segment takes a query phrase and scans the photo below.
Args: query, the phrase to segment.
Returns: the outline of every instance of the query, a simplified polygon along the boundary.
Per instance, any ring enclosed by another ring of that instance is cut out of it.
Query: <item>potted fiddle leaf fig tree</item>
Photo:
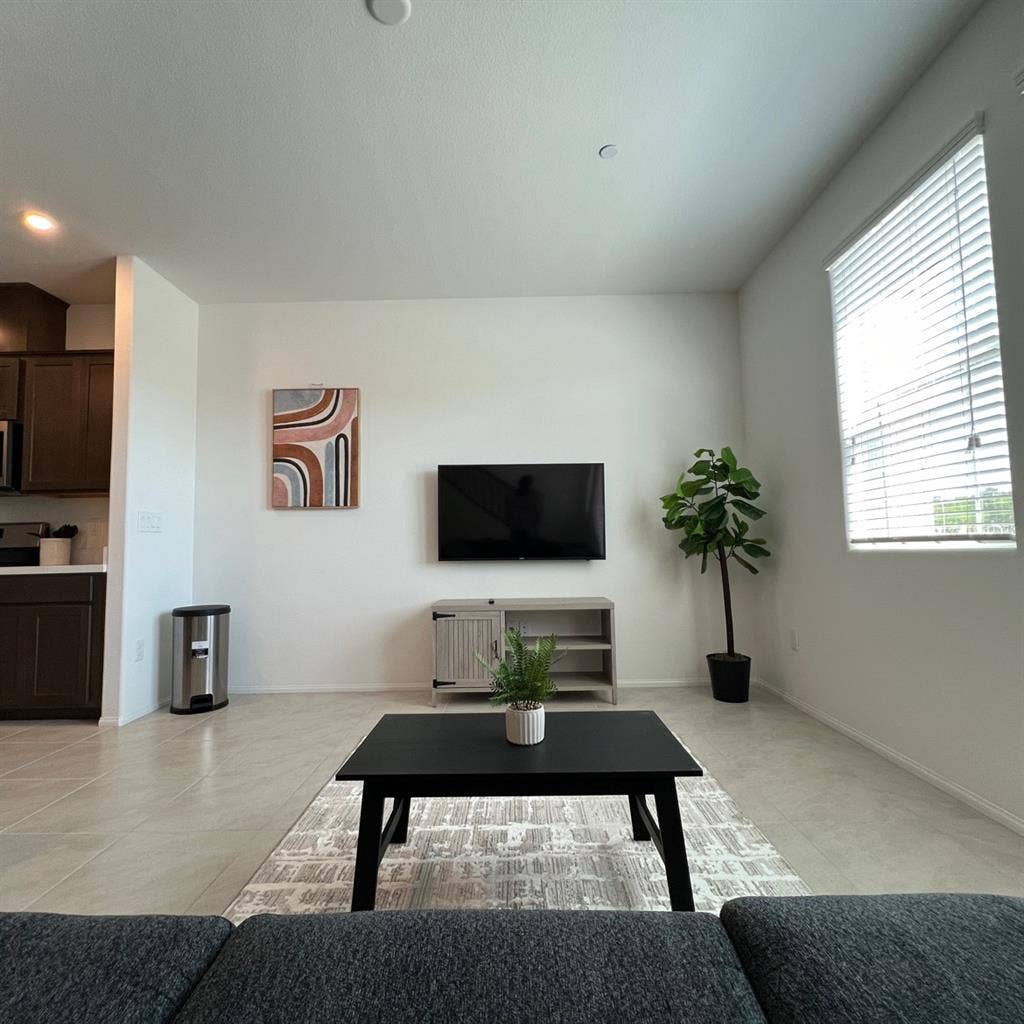
[[[557,692],[550,675],[557,643],[555,635],[540,637],[529,647],[518,629],[507,629],[504,634],[507,657],[494,666],[478,652],[476,657],[492,676],[492,703],[506,705],[506,736],[509,742],[518,745],[533,745],[543,741],[545,732],[544,702]]]
[[[725,615],[727,650],[706,655],[714,697],[724,702],[743,702],[748,700],[751,658],[735,651],[729,563],[734,561],[752,574],[759,573],[753,561],[771,556],[765,539],[750,536],[750,523],[761,519],[766,513],[753,503],[759,496],[761,485],[749,470],[739,466],[731,448],[723,447],[720,453],[706,447],[695,451],[696,462],[681,474],[675,490],[661,498],[664,513],[663,522],[667,529],[683,533],[678,545],[686,557],[700,555],[702,575],[707,571],[709,555],[718,560],[721,576]]]

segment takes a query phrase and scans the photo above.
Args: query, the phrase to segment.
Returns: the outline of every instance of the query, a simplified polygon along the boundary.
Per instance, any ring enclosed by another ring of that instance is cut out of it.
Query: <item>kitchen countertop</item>
[[[0,576],[25,575],[42,575],[78,573],[106,573],[108,567],[103,564],[76,564],[72,565],[22,566],[0,566]]]

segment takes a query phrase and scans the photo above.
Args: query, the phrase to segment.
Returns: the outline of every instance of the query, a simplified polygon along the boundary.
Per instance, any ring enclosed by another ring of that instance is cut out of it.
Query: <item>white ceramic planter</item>
[[[545,714],[543,706],[529,710],[520,710],[510,707],[506,708],[506,735],[509,742],[516,745],[534,745],[543,741],[545,732]]]
[[[39,561],[40,566],[54,566],[69,565],[71,558],[71,538],[41,538],[40,542]]]

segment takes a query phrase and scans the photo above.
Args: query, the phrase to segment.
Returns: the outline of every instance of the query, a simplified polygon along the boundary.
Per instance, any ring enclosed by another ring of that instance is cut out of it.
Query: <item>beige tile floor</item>
[[[362,735],[385,712],[468,713],[491,710],[479,696],[450,697],[432,711],[425,693],[239,695],[226,710],[194,717],[157,713],[119,730],[85,723],[0,723],[0,910],[27,909],[81,913],[221,913]],[[745,705],[719,705],[702,689],[623,689],[620,708],[653,708],[684,740],[816,892],[959,890],[1024,894],[1024,839],[761,690]],[[553,708],[611,709],[609,704],[565,696]]]

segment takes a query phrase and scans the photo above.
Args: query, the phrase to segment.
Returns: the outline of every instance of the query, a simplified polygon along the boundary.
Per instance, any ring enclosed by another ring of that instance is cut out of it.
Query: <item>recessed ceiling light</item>
[[[26,227],[35,232],[44,234],[54,232],[58,226],[57,222],[53,218],[46,214],[38,211],[28,211],[22,215],[22,222]]]
[[[398,25],[406,21],[411,13],[411,0],[366,0],[368,10],[377,21],[388,26]]]
[[[599,149],[598,154],[601,159],[611,159],[617,156],[619,151],[617,146],[613,144],[606,144]]]

